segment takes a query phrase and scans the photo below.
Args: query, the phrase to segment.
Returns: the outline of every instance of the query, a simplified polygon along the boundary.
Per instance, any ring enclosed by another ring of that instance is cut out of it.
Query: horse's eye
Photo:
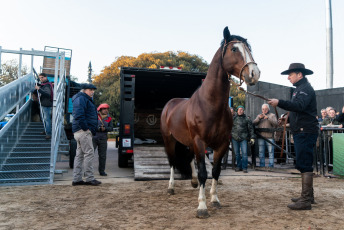
[[[231,51],[234,52],[238,51],[237,50],[237,48],[236,47],[232,47]]]

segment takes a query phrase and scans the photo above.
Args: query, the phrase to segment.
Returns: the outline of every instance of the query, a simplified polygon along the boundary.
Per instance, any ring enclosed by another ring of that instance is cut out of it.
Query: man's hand
[[[250,144],[253,145],[254,145],[255,141],[256,140],[252,138],[250,141]]]
[[[343,114],[344,112],[344,107],[343,105],[342,112]]]
[[[267,117],[266,115],[262,113],[261,115],[260,113],[259,117],[258,115],[259,119],[268,119],[268,115]]]
[[[38,90],[40,89],[40,87],[36,85],[35,84],[35,89]]]
[[[278,105],[279,101],[278,99],[269,99],[268,102],[268,104],[274,107],[276,107]]]
[[[264,114],[260,114],[258,117],[260,118],[258,119],[263,119],[264,118]]]

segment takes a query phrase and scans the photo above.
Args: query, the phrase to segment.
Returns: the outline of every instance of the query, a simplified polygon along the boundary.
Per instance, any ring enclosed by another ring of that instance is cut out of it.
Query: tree
[[[13,81],[18,79],[18,72],[19,66],[18,62],[14,59],[6,61],[4,64],[1,65],[2,72],[0,74],[0,87],[5,85]],[[21,72],[22,76],[27,74],[28,71],[26,65],[22,66]]]
[[[70,80],[73,81],[78,82],[78,77],[74,76],[75,75],[70,75]]]
[[[245,94],[242,90],[241,92],[231,81],[230,94],[231,97],[232,95],[233,99],[233,108],[235,109],[240,105],[245,106]],[[239,84],[238,80],[234,79],[233,80],[238,84]]]
[[[192,55],[185,52],[175,52],[169,51],[162,53],[144,53],[138,56],[137,58],[128,56],[123,56],[119,57],[109,66],[104,67],[100,74],[93,76],[93,82],[97,88],[94,98],[96,104],[106,103],[110,105],[110,115],[114,118],[115,122],[119,122],[120,94],[120,67],[131,67],[146,68],[157,69],[161,66],[168,66],[181,67],[183,71],[202,72],[206,72],[209,66],[208,66],[207,62],[197,55]]]

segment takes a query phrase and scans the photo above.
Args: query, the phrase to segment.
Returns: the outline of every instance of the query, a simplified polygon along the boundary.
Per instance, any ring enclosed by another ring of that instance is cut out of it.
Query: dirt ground
[[[221,176],[222,183],[218,189],[219,198],[222,205],[221,209],[212,208],[209,203],[210,199],[209,191],[211,180],[207,180],[207,201],[210,217],[206,219],[199,219],[195,217],[198,201],[197,201],[199,189],[192,189],[189,180],[176,181],[175,195],[167,195],[167,189],[168,181],[135,181],[131,179],[121,178],[103,180],[103,184],[97,187],[89,186],[71,186],[70,182],[60,185],[22,186],[0,187],[0,229],[160,229],[308,229],[343,229],[344,223],[344,179],[317,177],[314,183],[317,204],[309,211],[291,211],[286,207],[292,197],[299,194],[300,188],[300,177],[266,176],[249,175],[245,176]]]

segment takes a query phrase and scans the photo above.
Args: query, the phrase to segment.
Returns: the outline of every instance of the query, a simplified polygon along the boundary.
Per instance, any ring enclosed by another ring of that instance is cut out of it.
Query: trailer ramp
[[[166,180],[170,179],[170,168],[169,164],[168,159],[165,152],[164,147],[139,146],[139,147],[135,146],[134,157],[134,179],[138,181],[149,180]],[[208,179],[212,178],[212,165],[206,156],[206,164]],[[175,175],[175,179],[182,179],[181,174],[176,169]]]

